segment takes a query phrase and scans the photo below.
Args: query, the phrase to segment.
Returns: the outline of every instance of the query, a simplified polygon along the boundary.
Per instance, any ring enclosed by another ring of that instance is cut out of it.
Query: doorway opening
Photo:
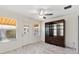
[[[0,17],[0,42],[7,42],[13,40],[17,39],[16,38],[16,19],[7,17]]]

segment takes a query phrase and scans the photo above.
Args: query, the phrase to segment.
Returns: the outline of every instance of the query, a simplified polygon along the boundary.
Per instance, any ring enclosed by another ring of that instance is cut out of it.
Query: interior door
[[[65,20],[57,20],[59,21],[54,21],[46,23],[45,24],[45,42],[51,44],[57,45],[58,46],[65,47]]]

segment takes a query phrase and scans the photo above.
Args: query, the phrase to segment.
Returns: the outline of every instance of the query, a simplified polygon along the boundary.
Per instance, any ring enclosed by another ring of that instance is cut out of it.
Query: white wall
[[[45,22],[47,22],[59,20],[64,19],[66,21],[65,26],[66,24],[65,33],[65,43],[66,47],[75,48],[77,49],[78,47],[78,15],[76,13],[72,13],[72,14],[65,15],[63,16],[57,17],[50,19],[48,19],[42,22],[42,36],[41,34],[42,38],[41,38],[44,42],[45,38],[45,30],[44,32],[45,28]]]
[[[38,39],[33,36],[33,32],[32,32],[33,26],[34,24],[40,24],[40,21],[37,21],[33,19],[26,16],[22,15],[18,13],[15,13],[15,12],[9,11],[10,10],[0,9],[0,16],[5,16],[5,17],[15,18],[16,20],[18,22],[16,23],[16,40],[12,40],[13,41],[5,42],[5,43],[0,42],[0,53],[4,53],[4,52],[10,51],[10,50],[15,49],[24,45],[23,45],[30,44],[30,43],[36,42],[41,40],[39,40],[40,38],[39,36]],[[27,35],[23,35],[23,30],[24,28],[23,27],[24,27],[24,25],[29,24],[31,30],[30,31],[28,34],[30,34],[27,36]],[[41,31],[39,30],[39,31]],[[29,38],[28,37],[29,36]],[[39,35],[40,36],[40,35]]]
[[[19,43],[23,44],[21,45],[26,45],[27,44],[36,42],[40,41],[40,35],[38,33],[38,37],[34,36],[34,24],[39,24],[40,26],[40,23],[41,22],[32,20],[28,19],[30,20],[27,19],[25,20],[21,20],[17,21],[17,32],[16,30],[17,34],[17,39],[21,40],[20,41]],[[24,32],[24,25],[29,25],[29,33],[28,31],[25,35]],[[40,32],[40,27],[39,30]]]

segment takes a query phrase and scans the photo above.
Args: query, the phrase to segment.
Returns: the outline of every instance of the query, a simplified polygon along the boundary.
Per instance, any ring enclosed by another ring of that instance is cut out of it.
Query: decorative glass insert
[[[49,35],[49,24],[47,24],[46,26],[45,24],[45,29],[46,35]]]
[[[57,36],[57,24],[52,24],[54,25],[53,30],[54,31],[53,35],[56,36]]]
[[[57,24],[58,36],[63,36],[64,34],[63,29],[64,31],[64,24],[63,23],[59,23]]]

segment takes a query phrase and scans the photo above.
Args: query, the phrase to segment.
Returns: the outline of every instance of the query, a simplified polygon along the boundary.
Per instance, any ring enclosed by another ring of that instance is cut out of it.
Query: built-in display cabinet
[[[64,20],[59,20],[45,23],[45,42],[51,44],[57,45],[58,46],[65,47],[65,20],[63,19]]]

